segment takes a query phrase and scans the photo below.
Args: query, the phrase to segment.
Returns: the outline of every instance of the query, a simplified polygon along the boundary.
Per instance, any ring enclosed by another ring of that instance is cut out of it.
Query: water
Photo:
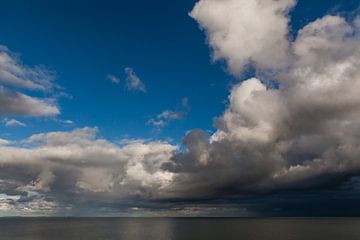
[[[0,220],[0,240],[69,240],[91,240],[95,239],[104,240],[112,240],[116,239],[123,240],[135,240],[139,239],[150,240],[187,239],[224,240],[230,239],[253,240],[341,240],[360,240],[360,219],[248,219],[226,218],[113,218],[4,218]]]

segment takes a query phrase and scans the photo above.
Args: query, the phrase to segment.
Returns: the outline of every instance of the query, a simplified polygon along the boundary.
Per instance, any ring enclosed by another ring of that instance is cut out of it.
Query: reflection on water
[[[208,240],[217,239],[272,240],[298,240],[302,239],[311,240],[319,239],[334,240],[344,239],[349,240],[356,240],[360,239],[360,219],[262,219],[206,218],[79,218],[33,218],[19,219],[5,218],[0,220],[0,240],[7,240],[80,240],[84,239],[89,240],[95,239],[104,240],[113,240],[117,239],[124,240],[135,240],[140,239],[153,240],[159,240],[206,239]]]

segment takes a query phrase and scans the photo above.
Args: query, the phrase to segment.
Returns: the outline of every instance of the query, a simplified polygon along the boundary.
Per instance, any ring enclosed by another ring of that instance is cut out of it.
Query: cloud
[[[128,67],[127,66],[124,70],[124,71],[126,75],[125,86],[126,90],[131,91],[135,91],[146,92],[146,88],[145,85],[140,79],[137,75],[132,68]],[[106,76],[111,82],[115,84],[119,84],[120,83],[120,79],[117,76],[110,74]]]
[[[360,113],[360,100],[359,95],[360,73],[359,69],[360,57],[359,25],[354,22],[347,22],[344,18],[337,16],[326,16],[309,24],[299,31],[298,36],[292,44],[290,65],[282,68],[282,62],[277,62],[279,71],[276,75],[280,88],[276,89],[269,88],[259,79],[255,77],[233,86],[229,98],[229,104],[223,115],[216,120],[217,131],[209,137],[205,131],[197,130],[189,132],[184,140],[185,152],[177,154],[166,167],[169,171],[177,173],[171,186],[173,191],[183,198],[215,198],[219,196],[269,193],[290,190],[307,190],[317,188],[329,188],[344,184],[360,174],[359,149],[360,137],[357,133],[360,127],[358,117]],[[210,21],[218,22],[217,15],[211,15]],[[219,5],[225,5],[231,1],[217,1]],[[203,5],[216,3],[204,0]],[[233,52],[241,54],[234,45]],[[215,11],[219,8],[208,8]],[[221,40],[226,42],[227,38]],[[280,4],[279,0],[275,5]]]
[[[10,141],[9,141],[5,139],[0,138],[0,147],[2,145],[6,145],[10,144]]]
[[[22,122],[15,119],[5,119],[5,126],[10,127],[8,126],[12,126],[25,127],[26,125],[26,124]]]
[[[189,99],[187,97],[183,97],[185,98],[182,98],[181,103],[182,107],[185,109],[190,110],[189,103]]]
[[[71,120],[62,120],[61,122],[68,125],[74,124],[75,123]]]
[[[214,60],[224,60],[227,64],[230,71],[236,75],[240,74],[248,64],[255,63],[257,67],[264,69],[277,69],[287,65],[289,51],[288,32],[288,27],[289,19],[287,16],[289,11],[295,4],[295,0],[256,0],[252,1],[244,0],[225,0],[221,1],[215,0],[199,0],[189,15],[199,23],[201,28],[205,30],[208,42],[213,51],[212,56]]]
[[[34,197],[28,199],[29,205],[35,201],[41,201],[47,204],[50,198],[52,203],[56,203],[56,209],[61,205],[65,208],[75,204],[81,205],[84,201],[104,203],[108,202],[115,203],[123,202],[127,199],[153,199],[162,194],[162,190],[170,183],[173,176],[171,172],[162,170],[161,166],[168,161],[177,147],[164,142],[155,141],[144,143],[140,141],[133,141],[120,146],[103,139],[97,138],[97,128],[85,128],[67,132],[52,132],[33,135],[21,141],[23,145],[9,146],[0,146],[0,191],[9,196],[23,198],[22,194],[28,196],[29,192],[34,193]]]
[[[21,63],[19,59],[4,46],[0,46],[0,104],[2,107],[0,110],[0,116],[16,115],[19,116],[49,116],[58,115],[60,112],[58,108],[54,103],[54,99],[48,98],[43,99],[29,96],[20,92],[23,89],[33,91],[39,91],[48,92],[56,86],[53,83],[53,74],[43,67],[29,67]]]
[[[41,173],[39,175],[37,179],[31,182],[27,185],[21,188],[23,188],[26,192],[26,190],[42,192],[46,192],[50,191],[50,187],[53,183],[55,180],[55,175],[50,171],[46,169],[43,169]]]
[[[172,121],[175,120],[183,120],[187,113],[185,112],[180,111],[164,110],[164,111],[160,113],[154,118],[149,119],[147,123],[148,125],[153,126],[159,128],[165,127],[167,125]]]
[[[0,45],[0,83],[7,85],[34,90],[47,90],[53,88],[53,76],[51,72],[42,67],[31,68],[25,65],[12,53],[11,53],[7,47]]]
[[[175,212],[184,215],[216,213],[214,206],[224,209],[239,209],[238,214],[251,215],[263,212],[272,215],[279,205],[290,210],[293,204],[300,206],[311,206],[311,210],[340,209],[339,205],[356,202],[359,196],[360,157],[360,85],[360,26],[358,19],[350,22],[339,16],[325,16],[304,26],[293,41],[287,40],[288,11],[293,5],[294,1],[224,1],[201,0],[197,4],[191,14],[206,30],[215,56],[226,59],[229,68],[237,77],[247,64],[252,64],[256,69],[254,76],[233,86],[230,92],[226,109],[215,121],[216,131],[211,134],[199,129],[191,130],[184,136],[182,147],[159,141],[125,141],[119,145],[98,136],[98,129],[88,127],[66,132],[52,132],[36,134],[10,146],[6,141],[0,148],[0,208],[4,213],[23,212],[38,213],[43,206],[45,214],[82,214],[99,209],[106,212],[125,212],[131,215],[140,212],[152,215],[157,210],[169,216]],[[164,126],[168,121],[182,118],[175,109],[160,112],[154,119],[159,126]],[[279,87],[268,87],[261,71],[275,70],[273,76]],[[248,37],[241,38],[245,26],[253,27],[255,33],[247,31]],[[182,100],[182,108],[188,109],[188,100]],[[247,41],[254,42],[259,49],[250,44],[246,53]],[[137,76],[130,68],[129,76]],[[265,15],[270,24],[262,20]]]
[[[183,98],[181,102],[181,109],[175,110],[165,110],[158,114],[154,118],[150,118],[147,122],[147,125],[153,126],[159,130],[164,127],[170,124],[171,121],[178,120],[183,120],[187,115],[190,110],[189,104],[188,102],[188,98]]]
[[[7,116],[11,115],[32,117],[37,116],[48,116],[59,115],[60,111],[57,106],[55,106],[52,99],[42,99],[28,96],[19,92],[13,91],[6,88],[0,85],[0,105],[3,106],[0,110],[0,116]]]
[[[52,215],[56,214],[57,210],[60,206],[56,202],[49,199],[42,195],[35,194],[32,192],[25,192],[20,195],[12,195],[0,194],[0,216],[41,216]]]
[[[87,128],[77,129],[72,132],[55,132],[45,133],[35,134],[30,137],[25,141],[28,143],[33,144],[37,144],[51,146],[58,146],[64,145],[68,143],[78,143],[76,144],[88,143],[88,141],[95,139],[96,134],[98,130],[97,128],[91,128],[85,127]]]
[[[168,126],[168,122],[167,122],[162,119],[154,118],[152,118],[148,120],[146,124],[154,127],[158,129],[160,129],[166,126],[167,124]]]
[[[146,92],[146,88],[144,84],[137,75],[132,68],[128,67],[127,66],[124,70],[127,76],[126,79],[126,87],[128,91],[137,91]]]
[[[109,74],[108,76],[107,74],[107,79],[109,79],[112,83],[117,84],[121,83],[120,82],[120,79],[113,75]]]

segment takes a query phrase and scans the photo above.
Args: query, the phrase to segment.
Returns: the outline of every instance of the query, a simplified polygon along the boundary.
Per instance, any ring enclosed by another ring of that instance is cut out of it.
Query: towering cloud
[[[205,133],[198,130],[189,133],[184,141],[187,151],[176,156],[167,169],[177,172],[173,187],[186,196],[210,197],[228,194],[255,193],[277,191],[283,189],[301,189],[326,185],[334,181],[339,185],[360,174],[359,148],[360,138],[357,133],[360,126],[358,117],[360,114],[359,95],[360,74],[359,70],[360,52],[359,30],[358,19],[350,23],[340,16],[326,16],[309,24],[299,31],[298,36],[289,48],[273,49],[271,40],[262,42],[260,55],[255,51],[245,55],[239,50],[253,46],[242,40],[254,34],[262,34],[260,29],[239,34],[235,45],[226,45],[234,32],[228,29],[218,39],[215,34],[235,21],[240,32],[247,20],[256,23],[263,21],[252,18],[238,21],[238,18],[246,18],[250,14],[239,14],[246,6],[266,6],[270,3],[272,9],[287,6],[284,1],[254,1],[247,3],[240,1],[219,1],[203,0],[196,5],[192,14],[206,30],[215,56],[221,56],[228,60],[229,68],[235,73],[243,68],[244,59],[252,59],[258,71],[278,69],[276,76],[280,89],[270,89],[263,84],[260,79],[252,78],[234,86],[229,97],[229,106],[216,123],[218,130],[208,139]],[[284,49],[288,49],[289,65],[285,67],[281,61],[273,61],[268,66],[264,60],[269,52],[275,58],[283,55]],[[283,31],[275,31],[274,28],[284,26],[275,24],[262,31],[271,31],[271,37],[284,39]],[[227,54],[219,53],[223,46],[229,47]],[[216,25],[226,18],[228,25]],[[225,7],[231,14],[220,13]],[[234,59],[241,59],[234,65],[240,68],[233,67]],[[284,23],[289,21],[281,14]],[[273,11],[276,17],[281,11]],[[239,12],[232,17],[231,11]],[[252,12],[261,13],[261,9]]]
[[[260,68],[266,69],[283,67],[287,64],[289,47],[288,36],[288,28],[289,18],[287,17],[288,11],[295,5],[295,0],[255,0],[251,1],[245,0],[200,0],[189,15],[194,18],[206,32],[209,44],[213,50],[213,59],[218,60],[222,59],[226,61],[231,72],[237,75],[243,71],[246,65],[254,63]]]

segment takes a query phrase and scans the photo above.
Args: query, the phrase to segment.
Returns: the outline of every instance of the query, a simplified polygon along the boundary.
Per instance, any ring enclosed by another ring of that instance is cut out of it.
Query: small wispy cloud
[[[146,92],[146,88],[144,83],[142,82],[133,69],[134,68],[126,67],[124,70],[127,76],[126,79],[126,89],[129,91],[140,91],[145,93]]]
[[[71,120],[64,120],[63,123],[68,124],[72,124],[75,123]]]
[[[170,124],[171,121],[177,120],[181,120],[185,119],[190,109],[189,106],[188,102],[188,98],[183,98],[181,102],[181,109],[175,110],[165,110],[155,116],[156,117],[151,118],[147,121],[147,125],[153,126],[154,127],[158,130],[160,130],[164,127]]]
[[[5,139],[0,138],[0,146],[2,146],[10,144],[11,142]]]
[[[146,93],[146,89],[145,85],[137,75],[134,70],[133,68],[127,67],[123,69],[125,71],[126,77],[125,81],[121,81],[120,78],[113,74],[109,74],[105,77],[109,80],[114,84],[120,84],[120,82],[124,82],[125,86],[125,89],[128,91],[137,91]]]
[[[25,127],[26,125],[26,124],[22,122],[15,119],[5,119],[4,122],[5,126],[10,127]]]
[[[32,90],[47,91],[57,86],[53,82],[54,78],[54,73],[42,66],[30,67],[22,63],[21,59],[17,55],[12,52],[4,45],[0,45],[0,83],[3,85]]]
[[[152,118],[147,121],[147,125],[152,126],[159,130],[169,124],[168,123],[168,122],[162,119],[158,119],[156,116],[156,118]]]
[[[107,75],[107,79],[109,79],[112,83],[117,84],[121,83],[120,82],[120,79],[117,77],[111,74],[109,74]]]
[[[60,119],[62,120],[58,120],[61,124],[70,125],[74,124],[74,121],[68,119],[64,120]]]

